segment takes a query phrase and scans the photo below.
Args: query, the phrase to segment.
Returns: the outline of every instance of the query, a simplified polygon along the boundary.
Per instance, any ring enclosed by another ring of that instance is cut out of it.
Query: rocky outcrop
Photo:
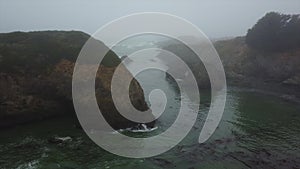
[[[19,32],[4,34],[0,34],[0,53],[1,57],[0,64],[0,127],[13,126],[17,124],[29,122],[64,114],[75,114],[72,102],[72,78],[73,70],[76,58],[84,43],[88,40],[89,36],[81,32],[71,31],[72,32],[50,31],[44,32],[33,32],[27,33]],[[101,109],[101,104],[105,105],[101,110],[107,118],[113,128],[117,129],[122,128],[127,128],[136,125],[136,123],[128,120],[118,113],[111,98],[110,87],[111,79],[115,69],[120,63],[120,59],[111,50],[105,57],[99,68],[96,80],[96,93],[99,106]],[[143,111],[148,109],[142,88],[134,78],[131,83],[129,96],[133,105],[138,109]],[[125,75],[124,78],[131,78],[132,75],[124,68]],[[87,72],[90,67],[95,65],[86,65]],[[154,122],[147,124],[153,126]]]
[[[277,92],[281,92],[290,94],[300,96],[300,50],[293,50],[286,52],[264,52],[258,51],[249,47],[245,42],[245,37],[239,37],[229,40],[219,41],[214,44],[218,52],[223,63],[226,75],[229,83],[236,85],[240,85],[248,87],[259,88],[265,90],[269,90]]]
[[[28,122],[36,120],[39,120],[60,114],[66,111],[67,107],[63,105],[63,100],[55,100],[54,96],[49,98],[45,93],[51,94],[46,91],[47,90],[51,91],[53,89],[47,88],[44,81],[39,81],[40,85],[40,89],[38,88],[34,88],[37,84],[32,86],[32,89],[30,84],[37,80],[37,79],[11,75],[12,74],[0,73],[0,94],[1,98],[0,103],[0,128]],[[31,91],[34,90],[42,92],[38,94]]]
[[[165,53],[161,53],[156,56],[157,57],[165,63],[168,68],[168,72],[174,73],[177,72],[183,72],[181,76],[182,77],[177,77],[181,80],[184,81],[188,84],[193,83],[188,80],[193,78],[190,77],[195,77],[196,82],[197,81],[199,89],[200,88],[210,88],[210,83],[207,71],[206,70],[204,65],[200,59],[189,46],[180,42],[176,40],[167,40],[169,41],[165,41],[163,44],[159,44],[161,48],[174,54],[182,60],[191,70],[192,74],[188,74],[186,68],[182,63],[177,60],[171,59],[167,57],[165,57]],[[167,79],[172,77],[168,74],[166,74]]]
[[[298,74],[296,75],[291,77],[283,81],[282,83],[288,85],[293,85],[300,86],[300,74]]]
[[[137,123],[128,120],[118,113],[112,100],[111,91],[111,80],[114,73],[116,67],[108,67],[100,65],[98,72],[96,76],[96,85],[95,83],[96,96],[100,110],[106,119],[110,124],[116,128],[126,128],[131,127],[137,125]],[[49,77],[50,81],[54,82],[53,86],[57,86],[57,92],[67,98],[71,99],[71,85],[70,85],[72,78],[74,63],[70,61],[66,60],[61,60],[55,67]],[[148,110],[148,107],[145,101],[143,91],[141,87],[137,81],[134,78],[131,82],[129,97],[134,107],[142,111]],[[128,79],[132,76],[124,66],[122,72],[122,77],[125,78],[120,80]],[[98,65],[82,65],[87,74],[93,67]],[[93,96],[89,96],[85,98],[84,97],[83,102],[88,102]],[[153,127],[154,123],[148,123],[148,127]],[[123,90],[121,85],[119,90]],[[85,73],[84,71],[82,76],[83,78]]]
[[[300,72],[300,40],[299,31],[300,15],[295,15],[283,14],[275,12],[269,12],[256,23],[253,27],[249,29],[245,37],[239,37],[232,39],[215,42],[215,46],[223,62],[229,81],[234,82],[237,84],[245,84],[251,87],[256,86],[256,87],[267,86],[270,88],[277,86],[282,89],[287,88],[293,88],[299,91],[300,87],[300,82],[299,78]]]
[[[268,82],[269,81],[280,83],[297,76],[300,71],[300,50],[298,50],[287,52],[279,52],[275,53],[265,52],[267,53],[257,51],[248,47],[249,46],[245,43],[245,39],[246,38],[242,37],[237,38],[225,41],[219,41],[214,44],[222,60],[224,66],[226,70],[227,76],[229,78],[250,77],[254,77],[262,80]]]

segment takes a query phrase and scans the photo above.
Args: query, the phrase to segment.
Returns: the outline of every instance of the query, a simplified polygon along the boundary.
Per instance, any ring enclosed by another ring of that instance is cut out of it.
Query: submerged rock
[[[152,161],[159,166],[165,168],[172,168],[176,166],[170,161],[162,158],[153,158],[153,160]]]

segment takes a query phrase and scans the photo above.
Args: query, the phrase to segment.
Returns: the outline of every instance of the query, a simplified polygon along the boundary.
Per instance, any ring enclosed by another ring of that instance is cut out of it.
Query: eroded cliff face
[[[40,120],[62,114],[72,110],[70,106],[71,104],[70,102],[56,94],[55,86],[51,86],[51,84],[43,77],[27,77],[23,76],[4,73],[0,73],[0,128],[12,126],[33,121]]]
[[[100,108],[101,112],[108,122],[115,128],[126,128],[131,127],[137,125],[137,123],[128,120],[121,115],[116,108],[112,99],[111,90],[111,82],[112,78],[117,66],[111,67],[100,65],[101,66],[94,65],[88,64],[90,65],[81,65],[84,72],[79,77],[85,78],[91,69],[98,69],[96,77],[95,90],[99,108]],[[54,86],[57,86],[57,91],[63,95],[67,98],[71,99],[71,88],[70,84],[72,79],[74,64],[73,62],[66,60],[62,60],[55,66],[54,70],[49,77],[51,81],[55,82]],[[130,84],[129,97],[131,102],[134,107],[141,111],[145,111],[149,109],[145,101],[144,97],[144,93],[141,87],[137,81],[133,79]],[[133,77],[130,73],[125,67],[121,65],[121,73],[122,79],[118,79],[121,83],[126,79],[130,79]],[[91,95],[81,98],[83,103],[85,102],[88,103],[95,96]],[[124,90],[125,86],[121,84],[117,86],[120,86],[119,90]],[[146,124],[150,127],[153,127],[154,122]],[[83,82],[86,79],[82,79]],[[129,111],[124,113],[130,113]]]
[[[0,127],[13,126],[17,124],[29,122],[64,114],[75,114],[72,101],[72,76],[76,58],[82,46],[89,36],[81,32],[67,32],[52,31],[48,32],[42,32],[1,34],[0,37],[0,53],[1,57],[0,64]],[[111,50],[101,64],[98,70],[95,89],[97,101],[101,111],[111,126],[117,129],[131,127],[137,124],[126,119],[116,110],[111,97],[110,85],[112,76],[116,68],[120,64],[120,60]],[[143,90],[137,81],[134,78],[131,83],[129,96],[133,105],[138,109],[143,111],[148,109],[144,96]],[[124,68],[122,78],[132,78],[132,75]],[[84,65],[87,72],[95,65]],[[147,124],[153,126],[154,122]],[[90,100],[87,96],[86,101]],[[40,49],[42,46],[46,47]]]
[[[300,50],[293,50],[285,52],[263,52],[255,50],[249,47],[245,42],[245,38],[243,37],[233,39],[224,41],[215,42],[215,46],[222,60],[224,66],[226,70],[227,76],[229,79],[238,78],[242,79],[245,78],[254,78],[266,82],[271,82],[284,84],[289,85],[296,85],[300,87],[300,83],[298,83],[298,78],[300,74]]]
[[[300,49],[296,50],[292,50],[284,52],[266,52],[258,51],[249,47],[246,43],[244,37],[239,37],[229,40],[219,41],[214,44],[219,54],[224,66],[226,75],[229,83],[233,83],[234,85],[238,85],[260,89],[267,91],[273,91],[279,93],[280,92],[300,97]]]

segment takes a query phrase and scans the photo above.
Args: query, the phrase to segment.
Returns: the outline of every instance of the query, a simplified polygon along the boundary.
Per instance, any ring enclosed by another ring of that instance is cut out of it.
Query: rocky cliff
[[[223,63],[225,69],[228,82],[237,85],[247,86],[248,87],[261,88],[265,90],[270,90],[281,91],[289,93],[300,97],[300,49],[291,50],[283,52],[269,52],[259,51],[252,48],[247,45],[245,41],[245,37],[238,37],[233,39],[223,41],[219,41],[214,44],[220,56]]]
[[[28,32],[30,33],[19,32],[0,34],[0,127],[5,127],[65,114],[75,114],[72,102],[72,74],[75,61],[82,47],[89,37],[87,34],[75,31],[44,31],[40,32]],[[137,124],[128,120],[119,114],[113,103],[110,92],[110,82],[115,69],[120,63],[120,59],[111,51],[106,55],[99,68],[96,80],[96,93],[99,106],[102,112],[111,125],[115,128],[125,128],[133,126]],[[130,98],[132,103],[137,109],[144,110],[148,109],[142,89],[136,80],[132,80],[130,88]],[[123,70],[128,72],[124,78],[130,78],[131,74],[125,69]],[[155,122],[148,124],[152,126]]]
[[[241,86],[256,89],[261,89],[268,92],[286,94],[290,96],[300,97],[300,49],[296,49],[285,51],[275,52],[263,51],[252,48],[246,43],[245,37],[239,37],[231,39],[223,40],[214,42],[214,45],[222,61],[226,75],[228,85]],[[204,66],[194,53],[186,46],[174,41],[169,41],[164,43],[164,49],[172,52],[186,62],[194,74],[200,88],[209,88],[210,84],[208,76]],[[175,63],[166,62],[170,65],[170,71],[183,69]]]
[[[251,28],[248,31],[245,37],[240,37],[229,40],[221,41],[215,43],[215,46],[219,53],[223,62],[229,81],[239,85],[246,85],[246,86],[262,88],[266,90],[285,91],[292,94],[300,96],[300,38],[299,34],[300,26],[300,15],[295,14],[293,15],[274,12],[268,12],[265,16],[258,20],[256,24]]]

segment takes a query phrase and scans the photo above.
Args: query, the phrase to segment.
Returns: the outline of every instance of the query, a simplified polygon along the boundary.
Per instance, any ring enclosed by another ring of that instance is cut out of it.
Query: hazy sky
[[[22,31],[43,30],[80,30],[91,34],[104,24],[112,20],[122,16],[137,12],[165,12],[185,18],[196,25],[206,33],[209,37],[214,38],[233,36],[244,35],[249,28],[261,17],[267,12],[272,11],[276,11],[284,13],[300,13],[300,0],[104,0],[14,0],[0,0],[0,32]]]

